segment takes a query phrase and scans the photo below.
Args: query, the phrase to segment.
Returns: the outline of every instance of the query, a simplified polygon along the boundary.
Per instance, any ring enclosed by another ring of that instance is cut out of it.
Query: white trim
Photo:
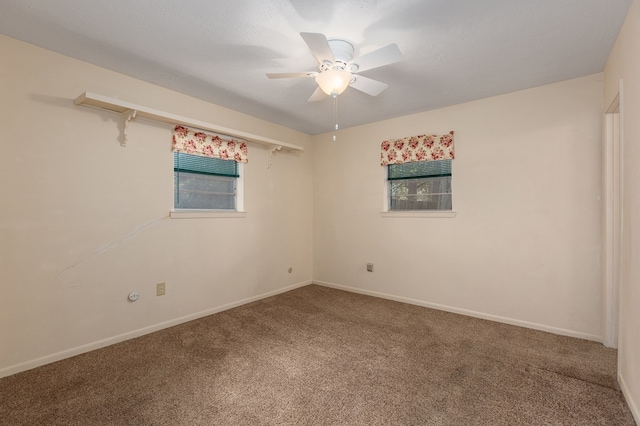
[[[244,190],[245,174],[244,169],[245,163],[237,163],[237,168],[239,177],[237,178],[235,183],[236,187],[236,210],[239,212],[244,212],[244,196],[245,192]]]
[[[624,244],[624,227],[625,203],[624,193],[625,189],[624,174],[624,168],[625,134],[624,130],[625,126],[623,79],[619,79],[619,89],[618,93],[619,99],[619,137],[620,141],[619,152],[619,156],[621,160],[619,166],[619,186],[620,208],[620,217],[619,215],[620,224],[619,254],[618,259],[619,263],[618,268],[618,318],[624,317],[624,304],[619,302],[625,298],[624,290],[625,292],[624,259],[625,255]],[[618,374],[620,374],[621,368],[621,358],[626,342],[620,341],[620,321],[618,321]]]
[[[309,280],[279,289],[206,310],[167,321],[111,337],[35,359],[15,365],[0,369],[0,378],[15,374],[54,362],[124,341],[138,337],[180,324],[214,314],[269,297],[312,284]]]
[[[454,211],[446,211],[384,211],[380,213],[383,218],[455,218],[458,212]]]
[[[493,321],[556,334],[588,340],[602,342],[602,336],[599,336],[581,332],[548,326],[546,325],[519,320],[455,307],[428,302],[416,299],[393,295],[385,293],[320,281],[314,280],[313,284],[371,296],[410,304],[439,310],[468,316]]]
[[[390,203],[389,194],[390,190],[390,186],[388,178],[388,167],[382,166],[383,173],[381,173],[383,185],[383,199],[382,212],[384,213],[389,211]]]
[[[252,134],[189,118],[166,112],[97,94],[89,92],[84,92],[74,100],[75,105],[80,105],[96,107],[123,114],[125,119],[123,127],[123,146],[126,142],[126,126],[129,121],[138,117],[145,118],[174,125],[178,124],[241,138],[245,140],[263,145],[281,147],[284,149],[291,150],[304,151],[303,147],[261,136]]]
[[[618,344],[618,316],[620,276],[621,224],[621,216],[620,167],[621,163],[620,148],[621,143],[620,136],[619,93],[605,114],[605,136],[603,140],[603,288],[603,318],[604,340],[605,346],[616,348]]]
[[[620,386],[623,395],[636,423],[636,424],[640,425],[640,410],[638,404],[633,399],[630,392],[628,387],[622,375],[618,372],[618,382]]]
[[[614,186],[614,151],[613,128],[614,118],[612,114],[605,113],[605,133],[603,151],[603,267],[603,320],[604,344],[609,347],[613,347],[613,340],[611,318],[612,320],[611,310],[612,306],[611,297],[613,293],[614,283],[614,271],[615,267],[614,256],[615,251],[614,240],[613,198]]]
[[[388,179],[388,167],[382,165],[383,172],[381,175],[381,179],[383,183],[383,202],[381,214],[381,217],[386,218],[455,218],[458,212],[451,210],[444,210],[440,211],[432,210],[415,210],[407,211],[389,210],[390,206],[389,191],[390,193],[390,182]],[[454,161],[451,162],[452,172],[452,189],[453,187],[453,175]],[[453,190],[452,192],[452,202],[453,200]]]
[[[191,219],[214,218],[245,218],[247,213],[243,211],[228,211],[206,210],[175,210],[170,212],[170,219]]]
[[[173,219],[191,219],[214,218],[246,218],[246,211],[244,211],[244,163],[236,162],[239,177],[235,178],[236,198],[235,196],[236,208],[238,210],[218,210],[196,209],[184,209],[172,210],[168,216]],[[176,191],[174,187],[172,191]]]

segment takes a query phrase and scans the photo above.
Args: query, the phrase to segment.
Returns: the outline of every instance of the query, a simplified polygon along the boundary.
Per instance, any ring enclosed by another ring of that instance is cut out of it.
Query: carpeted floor
[[[306,287],[79,356],[0,379],[0,424],[5,425],[631,425],[635,424],[616,382],[616,351],[595,343],[311,285]]]

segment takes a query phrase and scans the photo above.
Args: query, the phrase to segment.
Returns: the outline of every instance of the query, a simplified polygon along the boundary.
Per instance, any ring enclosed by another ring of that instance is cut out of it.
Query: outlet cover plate
[[[166,294],[166,283],[163,282],[161,283],[156,284],[156,294],[157,296],[161,296]]]

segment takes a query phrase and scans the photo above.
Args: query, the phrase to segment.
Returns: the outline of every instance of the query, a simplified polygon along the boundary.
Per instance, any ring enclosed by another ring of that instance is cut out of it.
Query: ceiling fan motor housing
[[[350,43],[344,40],[338,39],[327,40],[334,57],[335,61],[332,65],[329,61],[326,61],[320,65],[321,71],[338,68],[346,71],[348,62],[352,61],[354,54],[354,46]],[[347,70],[352,72],[354,70]]]

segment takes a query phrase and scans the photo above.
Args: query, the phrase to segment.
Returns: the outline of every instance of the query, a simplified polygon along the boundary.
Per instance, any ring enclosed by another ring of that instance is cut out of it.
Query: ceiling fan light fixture
[[[330,69],[319,74],[314,78],[322,91],[329,95],[343,93],[349,85],[351,80],[351,74],[347,71],[339,69]]]

